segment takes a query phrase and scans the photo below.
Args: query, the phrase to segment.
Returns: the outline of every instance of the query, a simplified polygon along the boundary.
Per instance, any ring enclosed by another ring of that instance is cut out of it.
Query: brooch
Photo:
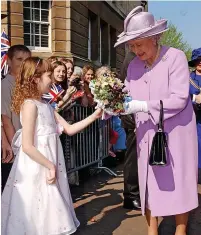
[[[161,60],[163,61],[163,62],[167,60],[168,56],[169,55],[164,55]]]

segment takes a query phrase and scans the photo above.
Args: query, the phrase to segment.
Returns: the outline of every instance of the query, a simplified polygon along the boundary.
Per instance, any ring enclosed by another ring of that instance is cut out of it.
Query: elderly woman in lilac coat
[[[127,104],[126,113],[134,113],[136,124],[137,141],[138,151],[138,164],[141,204],[142,208],[142,213],[146,215],[148,226],[148,235],[158,235],[158,229],[157,216],[164,216],[175,215],[176,225],[175,235],[186,235],[186,229],[188,218],[188,213],[198,206],[197,179],[198,160],[196,123],[191,100],[189,97],[189,72],[187,60],[185,54],[181,51],[177,49],[159,45],[158,41],[161,34],[167,30],[167,20],[162,20],[156,21],[151,13],[144,12],[142,7],[138,7],[129,13],[124,22],[124,32],[119,37],[115,46],[125,42],[136,55],[129,65],[127,72],[126,86],[130,93],[133,100]],[[163,100],[164,112],[164,129],[168,136],[168,148],[167,159],[168,163],[165,167],[155,166],[150,166],[148,163],[150,150],[154,134],[155,134],[159,120],[160,106],[160,100]]]

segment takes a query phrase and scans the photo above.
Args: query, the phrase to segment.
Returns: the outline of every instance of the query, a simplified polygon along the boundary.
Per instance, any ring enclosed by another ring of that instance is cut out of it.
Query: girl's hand
[[[48,184],[54,184],[56,181],[56,168],[54,165],[49,169],[48,170],[48,174],[46,178]]]
[[[93,114],[91,115],[93,116],[95,120],[101,118],[103,113],[103,110],[101,108],[97,108]]]

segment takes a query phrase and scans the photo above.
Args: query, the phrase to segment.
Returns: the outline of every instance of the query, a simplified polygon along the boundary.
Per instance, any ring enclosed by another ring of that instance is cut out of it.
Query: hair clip
[[[32,79],[31,82],[33,82],[34,76],[38,67],[39,63],[40,63],[41,59],[39,58],[36,65],[35,70],[31,78]]]

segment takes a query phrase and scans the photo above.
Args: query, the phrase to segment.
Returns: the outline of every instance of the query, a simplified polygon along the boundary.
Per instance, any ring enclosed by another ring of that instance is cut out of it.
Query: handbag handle
[[[164,130],[164,115],[163,106],[163,102],[164,101],[160,100],[160,114],[159,118],[158,131],[163,132]]]

